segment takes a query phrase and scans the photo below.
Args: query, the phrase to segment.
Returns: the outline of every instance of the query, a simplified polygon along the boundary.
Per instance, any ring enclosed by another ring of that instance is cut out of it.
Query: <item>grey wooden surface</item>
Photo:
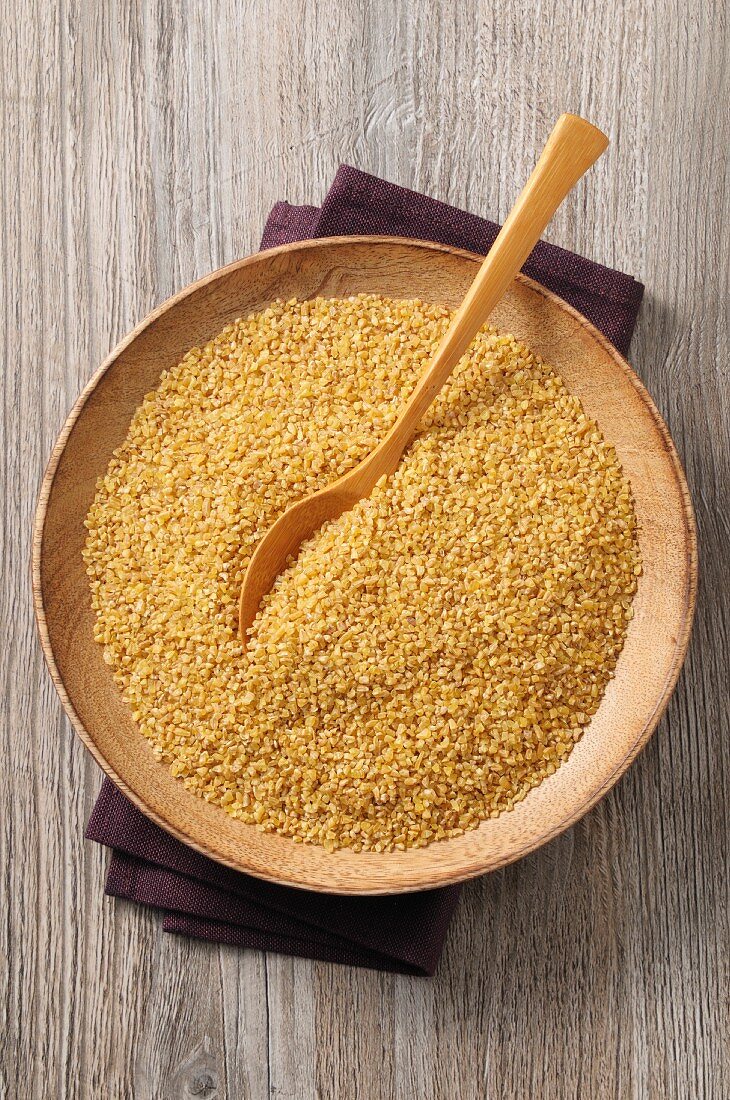
[[[3,744],[0,771],[0,1097],[309,1098],[728,1098],[730,1094],[728,867],[728,750],[730,387],[728,383],[729,146],[728,17],[723,0],[574,0],[554,4],[522,0],[295,3],[289,0],[0,1],[3,407]],[[465,889],[436,979],[427,981],[229,949],[163,935],[152,913],[103,898],[105,853],[81,838],[101,777],[72,735],[43,667],[29,605],[28,554],[35,495],[51,445],[76,394],[108,351],[150,308],[187,282],[256,248],[268,209],[277,198],[317,203],[341,160],[487,215],[504,216],[554,118],[563,108],[578,111],[611,132],[611,150],[551,224],[549,239],[637,275],[648,287],[630,358],[664,414],[686,464],[700,529],[701,589],[693,641],[683,677],[658,734],[618,787],[576,827],[536,854]]]

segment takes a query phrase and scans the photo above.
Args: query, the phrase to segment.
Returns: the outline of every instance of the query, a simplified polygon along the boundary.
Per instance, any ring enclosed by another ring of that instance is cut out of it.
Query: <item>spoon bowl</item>
[[[331,485],[296,503],[286,510],[271,527],[257,546],[247,568],[239,611],[239,630],[244,640],[258,612],[262,599],[271,589],[276,579],[291,558],[295,556],[301,544],[327,521],[334,519],[351,508],[365,494],[358,492],[356,474],[361,470],[359,466]]]

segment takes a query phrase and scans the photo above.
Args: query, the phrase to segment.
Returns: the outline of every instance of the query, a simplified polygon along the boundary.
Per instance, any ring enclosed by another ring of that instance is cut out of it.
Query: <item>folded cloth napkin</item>
[[[389,897],[347,897],[310,892],[267,883],[222,866],[184,845],[143,816],[106,778],[88,825],[86,837],[112,848],[105,892],[164,910],[162,929],[217,942],[390,971],[423,975],[433,975],[460,891],[459,886]],[[321,208],[276,203],[263,233],[262,248],[317,237],[360,234],[383,234],[435,241],[486,254],[499,231],[496,224],[344,165],[339,170]],[[541,241],[524,264],[525,272],[574,306],[598,327],[623,354],[627,353],[644,287],[631,277]]]
[[[499,231],[499,225],[406,188],[395,185],[344,164],[338,171],[321,208],[292,206],[282,201],[275,205],[266,224],[261,248],[269,248],[299,239],[345,235],[388,235],[432,241],[487,254]],[[598,328],[623,355],[627,355],[644,289],[643,285],[630,276],[606,267],[554,245],[541,241],[535,247],[523,267],[524,272],[573,306]]]

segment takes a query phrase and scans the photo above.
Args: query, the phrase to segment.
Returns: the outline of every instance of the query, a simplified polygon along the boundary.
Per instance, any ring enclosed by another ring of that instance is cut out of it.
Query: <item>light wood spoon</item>
[[[531,175],[502,228],[433,357],[392,428],[374,450],[352,470],[331,485],[294,504],[283,513],[258,544],[247,569],[240,598],[239,627],[244,644],[262,600],[289,559],[322,524],[352,508],[358,500],[368,496],[379,479],[394,472],[421,419],[531,252],[558,206],[609,144],[606,135],[576,115],[564,114],[558,120]]]

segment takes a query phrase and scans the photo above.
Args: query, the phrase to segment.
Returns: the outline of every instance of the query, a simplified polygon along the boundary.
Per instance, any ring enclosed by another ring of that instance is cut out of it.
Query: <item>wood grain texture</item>
[[[730,194],[727,161],[730,142],[727,11],[721,0],[630,0],[608,6],[598,0],[358,3],[112,0],[104,4],[3,0],[0,39],[3,369],[3,648],[3,766],[0,772],[0,1096],[153,1098],[378,1097],[713,1098],[730,1096],[730,930],[728,920],[728,719],[730,406],[728,324]],[[576,827],[527,859],[466,888],[436,980],[405,978],[231,950],[161,935],[154,915],[103,898],[104,854],[80,838],[99,784],[99,772],[71,734],[43,666],[32,623],[28,569],[31,518],[45,460],[72,401],[109,350],[150,308],[193,279],[256,248],[267,210],[277,198],[317,203],[339,162],[349,162],[492,217],[504,217],[549,127],[563,109],[584,114],[612,136],[611,149],[552,222],[547,238],[638,276],[648,288],[630,357],[671,428],[685,463],[699,523],[701,591],[688,663],[659,733],[614,791]]]

